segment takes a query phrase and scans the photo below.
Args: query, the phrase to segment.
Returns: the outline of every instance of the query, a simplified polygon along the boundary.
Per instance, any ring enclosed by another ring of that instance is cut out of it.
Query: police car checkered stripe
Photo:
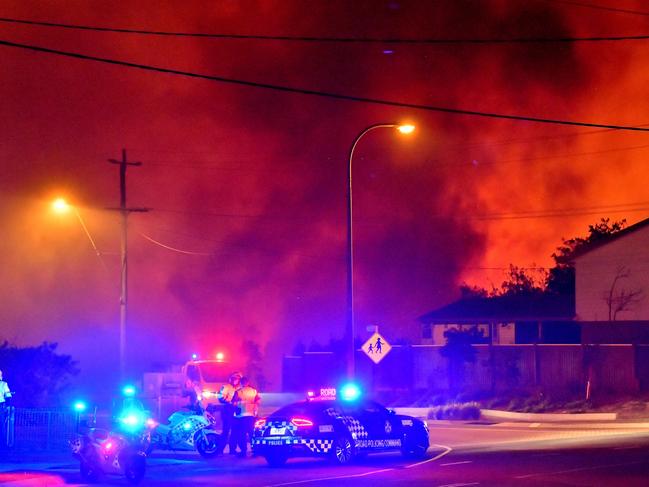
[[[302,440],[305,445],[313,452],[320,453],[328,453],[331,449],[333,445],[333,440],[308,439],[310,440]]]
[[[292,438],[284,438],[276,439],[267,438],[269,439],[261,438],[254,438],[253,443],[255,446],[276,445],[279,440],[282,445],[292,446],[290,445],[304,445],[310,450],[315,453],[328,453],[331,449],[333,445],[333,440],[310,439]]]
[[[361,439],[365,439],[368,437],[368,433],[360,422],[356,419],[350,416],[339,416],[343,422],[350,432],[352,437],[354,440]]]

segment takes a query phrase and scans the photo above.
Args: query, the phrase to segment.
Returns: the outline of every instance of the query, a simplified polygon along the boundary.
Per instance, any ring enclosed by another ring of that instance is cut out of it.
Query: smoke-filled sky
[[[270,368],[300,340],[307,343],[342,337],[344,331],[347,155],[353,138],[370,123],[408,121],[418,127],[409,137],[388,129],[373,130],[360,141],[354,156],[355,317],[363,339],[366,325],[378,325],[389,340],[418,337],[417,317],[458,297],[458,284],[499,285],[510,263],[523,267],[547,266],[560,239],[586,234],[587,225],[605,217],[638,221],[649,211],[647,190],[649,137],[643,133],[464,116],[304,95],[165,74],[0,46],[0,217],[3,228],[0,250],[0,336],[18,344],[58,341],[62,349],[80,359],[83,370],[112,367],[116,363],[119,284],[119,215],[105,209],[119,204],[118,168],[106,160],[121,157],[121,149],[143,166],[128,169],[128,205],[151,208],[151,212],[129,216],[129,357],[135,371],[155,362],[179,360],[194,351],[236,350],[241,337],[253,338],[265,349]],[[498,44],[401,44],[300,42],[140,35],[0,23],[0,40],[215,76],[353,96],[485,112],[632,126],[649,124],[649,41]],[[128,29],[225,34],[395,39],[623,36],[649,34],[649,13],[643,1],[478,0],[266,1],[158,2],[20,1],[2,2],[0,17]],[[102,265],[75,215],[55,216],[47,205],[58,195],[73,201],[102,255]]]

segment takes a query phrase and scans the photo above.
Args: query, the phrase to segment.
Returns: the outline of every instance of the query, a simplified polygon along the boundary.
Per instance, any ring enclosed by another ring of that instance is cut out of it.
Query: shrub
[[[432,407],[429,411],[428,415],[428,419],[447,420],[475,420],[480,418],[480,405],[475,402],[467,402],[465,403],[454,403]]]

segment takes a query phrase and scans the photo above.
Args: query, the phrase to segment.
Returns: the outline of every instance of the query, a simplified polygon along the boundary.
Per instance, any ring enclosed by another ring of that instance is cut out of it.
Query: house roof
[[[574,296],[541,294],[530,296],[512,296],[478,297],[462,299],[441,308],[432,311],[418,318],[420,322],[428,324],[509,322],[524,321],[559,321],[572,320],[575,315],[575,305]]]
[[[607,237],[594,242],[587,243],[576,251],[566,259],[567,262],[571,262],[596,249],[602,247],[627,235],[643,228],[649,226],[649,217],[636,223]]]

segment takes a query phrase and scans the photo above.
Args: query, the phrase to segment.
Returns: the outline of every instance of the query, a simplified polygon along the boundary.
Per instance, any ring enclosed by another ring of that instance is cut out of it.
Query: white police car
[[[282,466],[291,456],[325,456],[340,464],[348,464],[355,456],[373,452],[396,450],[409,457],[423,458],[429,446],[428,428],[425,421],[409,416],[399,415],[375,402],[361,398],[352,390],[344,389],[339,399],[334,389],[322,389],[318,396],[311,394],[309,399],[291,404],[256,422],[252,442],[254,454],[263,456],[271,466]]]

